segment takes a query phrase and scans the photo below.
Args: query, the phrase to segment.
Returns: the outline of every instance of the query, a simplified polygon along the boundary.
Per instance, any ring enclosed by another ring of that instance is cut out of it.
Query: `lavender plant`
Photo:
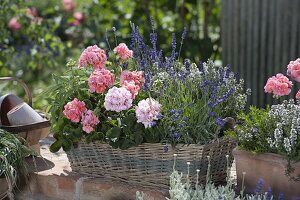
[[[219,136],[215,134],[219,127],[223,127],[225,124],[224,118],[229,117],[235,117],[239,111],[244,110],[247,100],[247,96],[250,95],[250,91],[244,92],[244,84],[243,80],[238,80],[235,75],[230,69],[229,66],[223,67],[216,66],[212,60],[205,63],[196,64],[187,59],[180,61],[180,53],[186,34],[186,28],[182,32],[179,49],[178,47],[175,34],[172,34],[171,52],[169,56],[165,55],[157,46],[157,35],[155,31],[153,20],[151,20],[152,30],[150,34],[150,40],[151,46],[146,44],[144,38],[139,32],[139,28],[132,24],[132,41],[131,48],[134,52],[134,58],[136,66],[140,66],[140,70],[144,71],[145,77],[145,82],[144,87],[146,91],[164,105],[162,109],[163,116],[159,124],[157,124],[158,129],[162,134],[161,140],[165,141],[173,146],[179,143],[183,143],[187,144],[194,143],[204,144]]]

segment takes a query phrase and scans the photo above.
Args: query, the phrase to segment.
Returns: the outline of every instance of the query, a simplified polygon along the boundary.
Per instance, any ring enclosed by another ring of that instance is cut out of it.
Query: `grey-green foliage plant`
[[[208,156],[208,161],[209,161],[206,180],[207,180],[205,185],[200,185],[198,181],[199,177],[199,170],[197,170],[196,184],[193,188],[190,180],[189,174],[183,179],[183,174],[178,172],[175,168],[176,159],[175,158],[173,171],[170,177],[170,187],[169,191],[170,197],[165,199],[172,200],[255,200],[271,200],[274,198],[270,191],[262,194],[257,193],[252,195],[243,195],[243,191],[241,191],[240,195],[236,195],[236,194],[232,186],[233,184],[230,178],[230,169],[227,165],[227,184],[223,186],[222,185],[218,186],[214,185],[210,178],[210,159]],[[142,192],[136,192],[136,200],[147,200]],[[188,164],[188,170],[189,168],[189,161]]]
[[[25,157],[31,151],[26,147],[25,147],[17,137],[12,134],[0,129],[0,178],[5,178],[7,181],[10,191],[14,187],[16,183],[17,177],[24,176],[24,178],[28,174],[25,161],[24,159]],[[1,197],[4,194],[0,194],[0,199]]]

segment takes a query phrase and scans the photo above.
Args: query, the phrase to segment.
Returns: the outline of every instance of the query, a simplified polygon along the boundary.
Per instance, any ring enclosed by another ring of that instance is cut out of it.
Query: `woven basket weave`
[[[190,172],[191,178],[196,178],[196,169],[200,169],[200,182],[205,182],[208,162],[207,156],[210,156],[211,170],[212,179],[214,183],[225,183],[227,174],[226,175],[227,166],[226,155],[229,155],[229,165],[231,165],[233,160],[232,151],[236,145],[236,141],[229,139],[221,139],[217,141],[206,145],[200,145],[192,144],[188,146],[177,145],[177,149],[173,150],[170,148],[168,152],[163,152],[163,145],[158,143],[146,143],[126,150],[114,149],[109,145],[101,143],[88,143],[81,141],[78,146],[67,153],[73,171],[85,175],[92,177],[104,177],[132,183],[147,187],[169,189],[169,177],[172,171],[174,162],[174,154],[177,153],[176,162],[176,169],[181,172],[187,175],[187,162],[191,162],[190,167]],[[196,180],[190,180],[193,182]]]

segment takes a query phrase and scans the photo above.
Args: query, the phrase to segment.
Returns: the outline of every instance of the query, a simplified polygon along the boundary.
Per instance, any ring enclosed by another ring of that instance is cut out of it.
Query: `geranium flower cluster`
[[[145,81],[144,76],[142,71],[133,71],[125,70],[120,73],[120,87],[115,86],[115,74],[105,68],[108,58],[108,56],[104,50],[95,45],[86,48],[79,57],[79,68],[83,68],[89,66],[93,66],[93,70],[89,77],[88,81],[89,91],[92,93],[97,93],[100,95],[105,95],[103,107],[108,111],[120,112],[130,109],[136,96],[142,88]],[[98,117],[94,115],[93,111],[89,110],[85,107],[85,102],[77,100],[76,98],[64,106],[64,115],[73,122],[76,123],[82,122],[84,132],[88,133],[92,132],[99,121]],[[146,128],[152,127],[155,123],[154,121],[160,119],[161,106],[157,101],[148,98],[139,102],[136,111],[137,122],[143,123]],[[123,42],[114,48],[114,52],[121,61],[122,64],[132,57],[133,53]]]
[[[132,108],[132,101],[133,101],[131,93],[125,88],[121,87],[121,88],[114,87],[110,89],[109,90],[107,94],[106,93],[104,105],[105,109],[109,111],[113,111],[120,112],[124,110],[128,110],[131,106]]]
[[[275,76],[273,76],[268,79],[266,84],[264,87],[265,92],[268,93],[273,93],[275,97],[289,95],[291,91],[291,89],[293,85],[292,83],[287,77],[280,73],[279,73]],[[299,58],[294,61],[290,61],[290,62],[287,67],[287,75],[291,77],[293,79],[298,82],[300,82],[300,58]],[[300,99],[300,89],[295,96],[296,99]]]
[[[131,72],[127,70],[126,70],[122,72],[121,75],[120,81],[122,86],[123,87],[130,91],[132,95],[132,98],[136,98],[135,97],[142,88],[142,87],[144,83],[144,79],[143,72],[141,71],[136,72]]]
[[[149,98],[145,99],[147,100],[143,100],[139,102],[137,107],[136,108],[135,113],[136,111],[137,122],[140,122],[144,124],[145,128],[149,128],[155,125],[156,122],[155,121],[160,119],[161,115],[161,107],[163,106],[153,99]]]
[[[79,101],[76,97],[75,99],[70,102],[69,102],[64,106],[64,110],[63,112],[65,116],[73,122],[75,123],[79,123],[81,119],[81,123],[83,126],[83,130],[87,133],[89,133],[93,131],[95,126],[99,123],[99,119],[94,115],[92,111],[87,109],[85,104],[83,101]]]
[[[279,72],[276,76],[272,76],[272,77],[268,79],[266,84],[264,87],[265,92],[269,93],[273,93],[276,97],[288,95],[291,91],[292,83],[287,77],[280,73]]]
[[[97,69],[93,71],[89,78],[88,83],[90,91],[90,92],[95,93],[93,92],[100,93],[104,93],[105,90],[109,87],[113,86],[115,81],[115,79],[114,74],[110,72],[110,71],[103,68],[104,69]]]

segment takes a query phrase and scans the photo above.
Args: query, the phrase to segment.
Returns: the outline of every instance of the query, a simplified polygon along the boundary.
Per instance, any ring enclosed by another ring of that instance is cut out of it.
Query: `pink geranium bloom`
[[[74,18],[72,22],[71,23],[72,26],[78,26],[84,21],[85,17],[83,13],[81,12],[76,12],[73,14],[73,18]]]
[[[85,112],[82,116],[82,120],[81,122],[83,126],[83,130],[87,133],[89,133],[93,131],[95,126],[100,122],[98,118],[94,114],[91,110],[89,110]]]
[[[82,115],[87,109],[84,102],[83,101],[79,101],[76,97],[73,101],[69,102],[64,106],[64,110],[63,112],[65,116],[73,122],[77,123],[79,122]]]
[[[16,31],[17,31],[21,28],[21,24],[18,22],[18,18],[17,17],[13,17],[13,19],[12,17],[8,23],[8,26],[11,30]]]
[[[298,101],[300,98],[300,90],[299,90],[296,95],[295,97]]]
[[[88,83],[90,91],[90,92],[94,93],[94,92],[98,93],[102,93],[109,87],[113,86],[115,81],[114,74],[110,72],[110,71],[103,68],[101,69],[97,69],[93,71],[89,78]]]
[[[38,14],[36,8],[32,7],[33,8],[26,8],[26,16],[30,18],[34,18],[38,17]]]
[[[105,101],[104,104],[105,109],[109,111],[113,111],[120,112],[124,110],[128,110],[132,105],[132,101],[133,101],[131,93],[125,88],[121,87],[121,88],[114,87],[110,89],[109,89],[105,97]]]
[[[143,72],[141,71],[132,71],[132,72],[127,70],[123,70],[125,71],[122,71],[120,79],[121,84],[124,84],[126,82],[131,82],[133,81],[135,85],[139,86],[141,89],[145,81]]]
[[[134,99],[135,97],[138,93],[142,87],[144,83],[145,80],[144,79],[143,72],[141,71],[135,71],[131,72],[127,70],[123,70],[125,71],[122,71],[120,80],[122,87],[124,87],[131,92],[132,95]]]
[[[161,112],[161,104],[160,104],[156,101],[154,99],[148,98],[145,100],[143,100],[139,102],[137,107],[136,108],[136,114],[137,122],[143,123],[146,129],[152,127],[154,122],[160,118]]]
[[[137,95],[141,88],[132,81],[128,82],[129,81],[125,81],[122,85],[122,87],[126,88],[132,95],[133,100],[134,99],[136,95]]]
[[[300,82],[300,58],[298,58],[298,59],[294,61],[290,61],[290,62],[287,67],[288,68],[287,73],[290,77],[294,79],[295,81]]]
[[[116,47],[115,47],[113,51],[114,51],[114,53],[118,55],[122,60],[126,60],[130,58],[132,58],[133,54],[133,51],[129,49],[125,43],[121,43]]]
[[[85,18],[84,13],[80,12],[76,12],[73,14],[73,18],[81,22],[84,21]]]
[[[68,12],[73,12],[76,6],[74,0],[63,0],[63,6],[65,11]]]
[[[291,92],[291,88],[293,84],[292,83],[287,77],[280,73],[279,72],[276,76],[272,76],[272,77],[268,79],[266,84],[264,87],[265,92],[268,93],[272,93],[276,96],[282,96],[287,95]]]
[[[96,69],[99,69],[104,67],[107,60],[106,52],[102,49],[97,46],[98,45],[92,45],[94,46],[90,46],[85,49],[80,56],[79,61],[79,67],[84,67],[88,65],[94,65],[92,66]]]

